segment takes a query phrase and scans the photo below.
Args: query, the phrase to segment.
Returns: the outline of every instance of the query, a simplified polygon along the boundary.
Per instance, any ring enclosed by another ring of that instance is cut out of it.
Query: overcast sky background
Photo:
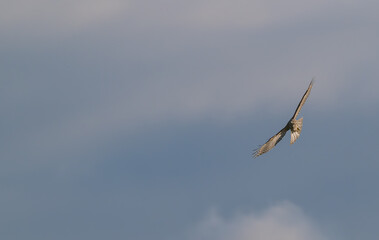
[[[5,239],[43,239],[233,240],[323,240],[378,239],[379,206],[379,163],[377,153],[379,86],[379,18],[377,1],[281,1],[213,0],[206,1],[130,0],[79,0],[51,1],[1,0],[0,5],[0,108],[1,112],[0,155],[0,238]],[[312,77],[317,77],[312,92],[299,116],[304,116],[303,132],[296,143],[290,147],[288,135],[272,151],[254,160],[251,155],[254,149],[282,128],[291,116]]]

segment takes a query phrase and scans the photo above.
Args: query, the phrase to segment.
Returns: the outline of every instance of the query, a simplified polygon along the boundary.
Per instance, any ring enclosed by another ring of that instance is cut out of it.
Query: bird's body
[[[313,85],[313,80],[312,80],[307,90],[303,96],[296,109],[294,114],[283,129],[282,129],[276,134],[272,137],[264,144],[254,151],[253,157],[257,157],[267,152],[273,148],[285,135],[288,130],[292,131],[291,132],[291,138],[290,143],[292,144],[297,140],[300,135],[302,128],[303,122],[303,118],[301,118],[297,120],[296,118],[309,95],[312,87]]]

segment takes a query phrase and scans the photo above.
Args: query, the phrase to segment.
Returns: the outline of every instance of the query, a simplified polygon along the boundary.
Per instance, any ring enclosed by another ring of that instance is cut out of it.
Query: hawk
[[[310,83],[308,88],[303,96],[296,109],[294,114],[283,129],[282,129],[276,134],[272,137],[264,144],[254,151],[253,156],[255,158],[269,151],[279,142],[280,142],[285,135],[288,130],[291,130],[291,138],[290,143],[292,144],[297,140],[300,135],[302,128],[303,122],[303,118],[301,118],[297,120],[296,118],[309,95],[311,91],[311,89],[313,85],[313,78]]]

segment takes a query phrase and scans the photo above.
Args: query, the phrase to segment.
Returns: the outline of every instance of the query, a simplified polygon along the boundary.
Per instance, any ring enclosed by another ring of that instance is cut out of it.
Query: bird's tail
[[[290,143],[292,144],[297,140],[300,135],[302,129],[303,123],[303,118],[301,118],[297,120],[296,119],[292,119],[291,121],[292,125],[291,132],[291,138]]]

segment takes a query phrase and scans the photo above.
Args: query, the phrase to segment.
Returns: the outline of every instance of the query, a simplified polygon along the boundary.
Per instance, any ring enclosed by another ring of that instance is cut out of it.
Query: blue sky
[[[121,0],[69,0],[62,2],[46,1],[4,0],[0,5],[1,58],[0,73],[0,107],[1,111],[0,160],[1,197],[0,202],[0,236],[5,239],[132,239],[183,240],[280,239],[302,240],[347,239],[378,239],[379,207],[377,146],[378,92],[378,4],[374,1],[308,1],[291,0],[281,4],[277,1],[213,0],[207,1]],[[299,116],[304,116],[304,126],[300,138],[290,147],[288,135],[270,152],[256,159],[251,157],[254,148],[263,143],[287,123],[312,77],[317,77],[312,92]]]

